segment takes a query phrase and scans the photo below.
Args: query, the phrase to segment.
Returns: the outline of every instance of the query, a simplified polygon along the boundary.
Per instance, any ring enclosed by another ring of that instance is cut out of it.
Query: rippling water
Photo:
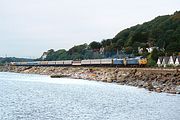
[[[123,86],[112,84],[91,81],[68,79],[63,78],[61,79],[53,79],[47,76],[41,75],[20,74],[12,73],[0,73],[0,120],[180,120],[180,95],[172,95],[164,93],[151,93],[143,89],[139,89],[134,87]]]

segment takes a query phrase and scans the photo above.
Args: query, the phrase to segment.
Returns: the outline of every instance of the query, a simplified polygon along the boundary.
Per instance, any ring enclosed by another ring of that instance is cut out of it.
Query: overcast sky
[[[75,45],[85,43],[89,43],[93,41],[101,41],[102,39],[113,38],[119,31],[137,24],[141,24],[145,22],[149,21],[158,16],[161,15],[171,14],[180,9],[180,0],[0,0],[0,56],[4,56],[29,57],[35,58],[41,56],[41,54],[51,48],[57,50],[63,48],[68,49]]]

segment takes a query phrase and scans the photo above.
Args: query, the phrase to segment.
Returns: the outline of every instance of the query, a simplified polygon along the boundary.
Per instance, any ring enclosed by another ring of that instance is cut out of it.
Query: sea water
[[[160,93],[150,92],[145,89],[127,86],[112,84],[114,83],[105,83],[85,80],[65,78],[51,78],[45,75],[24,74],[12,73],[0,73],[0,120],[180,120],[180,95],[175,95],[164,93]]]

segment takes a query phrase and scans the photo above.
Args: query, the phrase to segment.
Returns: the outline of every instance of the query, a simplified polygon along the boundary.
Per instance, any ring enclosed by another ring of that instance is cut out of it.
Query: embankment
[[[22,67],[11,66],[7,67],[0,67],[0,71],[4,71],[21,73],[25,73],[42,74],[47,75],[68,76],[77,79],[82,79],[99,81],[111,83],[113,82],[118,84],[134,86],[147,89],[151,91],[160,92],[164,92],[174,94],[180,94],[180,69],[163,69],[143,68],[121,68],[101,67]]]

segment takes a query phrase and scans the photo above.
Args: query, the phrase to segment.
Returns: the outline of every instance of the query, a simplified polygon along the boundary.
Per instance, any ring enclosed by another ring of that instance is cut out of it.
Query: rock
[[[180,94],[180,86],[176,86],[175,90],[177,94]]]
[[[151,91],[154,89],[154,88],[151,83],[148,83],[147,89]]]
[[[159,87],[154,90],[159,93],[162,92],[161,87],[160,89]]]
[[[100,80],[103,82],[107,82],[107,80],[105,79]]]
[[[126,75],[120,75],[122,76],[118,76],[117,81],[117,83],[124,82],[126,81]]]
[[[147,76],[143,76],[142,79],[144,81],[148,81],[149,79],[149,77]]]
[[[116,67],[115,72],[116,73],[120,72],[119,71]]]
[[[171,76],[171,73],[165,73],[164,76],[166,77]]]
[[[171,90],[167,93],[174,94],[176,94],[176,91],[175,90]]]
[[[144,81],[138,81],[138,86],[139,88],[143,87],[144,83]]]
[[[112,83],[112,79],[110,78],[108,78],[107,81],[108,83]]]
[[[175,83],[177,84],[175,85],[180,86],[180,82],[179,81]]]
[[[139,76],[143,73],[139,72],[136,72],[135,75],[137,76]]]
[[[62,75],[52,75],[49,77],[54,78],[59,78],[68,77],[70,76],[64,75],[60,74]]]
[[[132,71],[131,69],[131,74],[135,75],[137,71],[137,69],[133,69]]]
[[[153,81],[152,84],[152,85],[154,88],[158,88],[159,84],[157,81]]]

